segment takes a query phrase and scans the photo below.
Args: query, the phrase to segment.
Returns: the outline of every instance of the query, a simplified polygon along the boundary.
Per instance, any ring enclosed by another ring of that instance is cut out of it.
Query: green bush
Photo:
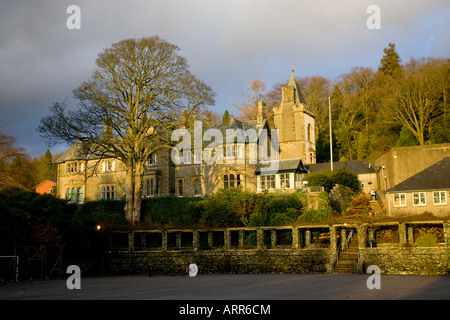
[[[320,172],[312,173],[306,176],[306,181],[308,182],[308,186],[323,186],[326,192],[330,192],[333,187],[337,184],[349,187],[351,189],[357,191],[359,188],[359,183],[357,175],[350,172],[344,168],[337,170],[328,170]]]
[[[438,240],[436,236],[437,235],[429,234],[425,234],[420,236],[416,239],[415,243],[417,247],[437,247],[438,245]]]
[[[191,198],[162,197],[160,198],[154,198],[144,199],[142,203],[142,211],[144,224],[156,225],[177,226],[181,227],[198,224],[203,210],[203,199],[195,197]]]

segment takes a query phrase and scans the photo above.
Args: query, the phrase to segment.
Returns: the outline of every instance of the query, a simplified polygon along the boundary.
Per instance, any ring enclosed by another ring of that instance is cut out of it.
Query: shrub
[[[320,172],[312,173],[307,176],[306,179],[308,183],[308,186],[323,186],[325,191],[328,192],[337,184],[341,185],[346,186],[356,191],[359,187],[359,183],[357,175],[350,172],[344,168],[337,170],[327,170]]]
[[[185,226],[198,224],[203,210],[203,204],[204,200],[198,197],[188,198],[163,197],[159,198],[154,198],[144,199],[142,203],[142,211],[144,223],[152,225],[153,224],[175,226]]]
[[[436,236],[437,235],[429,234],[425,234],[423,235],[418,237],[415,242],[417,247],[437,247],[438,245],[438,240]]]

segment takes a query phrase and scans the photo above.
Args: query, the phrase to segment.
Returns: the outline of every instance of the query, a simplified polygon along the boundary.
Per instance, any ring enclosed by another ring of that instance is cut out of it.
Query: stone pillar
[[[129,232],[128,235],[128,247],[129,251],[134,251],[134,232]]]
[[[368,224],[362,224],[358,225],[356,229],[357,229],[358,243],[358,247],[359,249],[363,249],[366,248],[367,244],[367,240]]]
[[[271,248],[275,248],[277,241],[277,231],[275,230],[271,230]]]
[[[230,250],[231,248],[231,231],[227,229],[225,229],[224,232],[224,249],[226,250]]]
[[[334,252],[337,250],[337,231],[335,226],[331,226],[330,229],[330,249],[333,253]]]
[[[166,230],[162,230],[162,241],[161,250],[163,251],[167,251],[167,232]]]
[[[399,242],[401,245],[405,245],[407,241],[406,226],[406,224],[404,223],[399,223],[398,227],[399,237]]]
[[[298,228],[296,227],[292,227],[292,249],[298,249],[299,247],[299,235]]]
[[[305,245],[308,246],[311,244],[311,232],[308,228],[306,231],[305,229]]]
[[[199,247],[199,232],[197,230],[193,230],[193,251],[198,251]]]
[[[447,248],[450,248],[450,221],[448,220],[443,222],[443,230],[444,238]],[[450,265],[447,267],[450,268]]]
[[[407,231],[407,240],[409,244],[413,244],[414,242],[414,230],[413,226],[408,226]]]
[[[214,245],[213,232],[208,232],[207,237],[208,246],[209,248],[213,248]]]
[[[344,248],[346,241],[347,237],[346,232],[347,232],[346,228],[342,228],[341,230],[341,234],[340,238],[341,242],[341,249]]]
[[[264,248],[264,230],[260,228],[258,228],[256,232],[257,236],[257,250],[263,250]]]
[[[239,230],[239,249],[242,249],[244,246],[244,230]]]
[[[176,232],[176,246],[178,249],[181,248],[181,232]]]

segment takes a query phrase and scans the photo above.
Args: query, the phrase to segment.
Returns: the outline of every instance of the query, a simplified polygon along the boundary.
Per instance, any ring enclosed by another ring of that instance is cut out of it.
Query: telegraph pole
[[[332,133],[331,116],[331,108],[330,97],[328,97],[329,107],[329,119],[330,137],[330,155],[331,167],[331,171],[333,171],[333,158],[332,141]]]

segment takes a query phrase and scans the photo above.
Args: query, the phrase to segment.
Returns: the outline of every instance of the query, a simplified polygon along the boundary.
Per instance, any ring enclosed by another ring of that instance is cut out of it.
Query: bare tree
[[[183,110],[189,115],[199,111],[204,105],[214,105],[214,94],[209,87],[190,73],[186,58],[179,55],[180,48],[154,35],[154,37],[124,40],[114,44],[100,53],[96,61],[97,68],[90,79],[79,86],[74,92],[74,96],[79,102],[77,109],[69,112],[64,103],[55,103],[51,109],[52,115],[42,119],[38,129],[47,140],[52,141],[81,142],[86,153],[92,153],[100,157],[113,157],[122,161],[126,167],[126,200],[125,213],[128,220],[133,224],[139,223],[141,214],[141,197],[143,185],[144,165],[152,153],[162,148],[172,147],[173,143],[170,139],[170,134],[173,129],[183,124]]]
[[[450,64],[448,59],[443,60],[431,59],[422,59],[418,60],[412,59],[409,63],[404,66],[404,72],[403,76],[395,78],[390,78],[386,86],[386,92],[383,111],[387,121],[396,122],[403,125],[410,130],[417,139],[420,145],[424,145],[427,132],[433,123],[433,121],[442,115],[444,107],[447,103],[447,99],[450,88],[449,68]]]
[[[248,93],[249,90],[251,94],[243,92],[242,91],[242,95],[246,97],[246,100],[239,104],[234,102],[233,104],[239,111],[240,115],[239,117],[243,120],[255,120],[257,115],[257,101],[261,99],[263,93],[266,89],[266,84],[259,79],[256,78],[251,81],[250,86],[246,88]]]

